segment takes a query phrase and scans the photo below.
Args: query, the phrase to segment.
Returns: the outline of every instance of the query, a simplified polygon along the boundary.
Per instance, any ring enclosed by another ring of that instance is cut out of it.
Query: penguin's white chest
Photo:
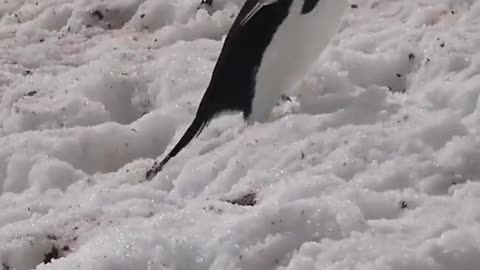
[[[301,14],[301,10],[305,0],[293,0],[289,14],[278,28],[271,41],[264,53],[256,74],[255,81],[254,96],[252,104],[252,112],[248,120],[250,123],[255,121],[262,122],[267,120],[275,104],[278,100],[283,92],[291,88],[301,79],[328,44],[330,40],[335,33],[344,11],[347,4],[347,0],[320,0],[315,8],[309,13],[305,14]]]

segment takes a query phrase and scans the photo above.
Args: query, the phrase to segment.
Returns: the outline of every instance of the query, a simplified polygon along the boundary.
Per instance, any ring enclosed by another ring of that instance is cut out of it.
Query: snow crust
[[[291,100],[280,101],[267,123],[246,125],[239,114],[221,115],[151,181],[144,181],[146,169],[174,145],[192,119],[208,82],[223,40],[241,4],[241,0],[214,0],[213,6],[198,8],[200,0],[5,0],[0,5],[0,268],[7,270],[100,269],[104,270],[203,269],[234,269],[477,270],[480,265],[480,0],[352,0],[336,36],[296,89],[288,89]],[[248,194],[255,197],[254,205],[238,205],[230,202]]]

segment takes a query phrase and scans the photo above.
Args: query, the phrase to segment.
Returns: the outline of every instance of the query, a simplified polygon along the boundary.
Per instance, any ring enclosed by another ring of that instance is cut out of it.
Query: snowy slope
[[[197,10],[199,0],[5,0],[0,3],[0,121],[0,269],[83,269],[121,270],[186,269],[239,269],[480,270],[480,19],[480,0],[352,0],[336,37],[298,88],[289,90],[292,100],[281,101],[267,123],[246,126],[239,114],[221,116],[148,183],[144,179],[146,169],[174,145],[191,120],[208,81],[224,37],[243,0],[215,0],[214,7]],[[245,207],[231,202],[243,196]]]

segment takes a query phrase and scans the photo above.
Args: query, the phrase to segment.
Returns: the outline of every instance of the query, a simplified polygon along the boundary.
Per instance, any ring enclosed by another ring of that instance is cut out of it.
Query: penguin
[[[209,83],[192,122],[175,146],[161,162],[155,162],[147,172],[146,177],[150,179],[158,173],[169,160],[177,154],[210,123],[213,118],[223,112],[241,112],[248,125],[257,122],[265,122],[276,103],[284,92],[295,86],[319,56],[335,33],[344,11],[348,4],[348,0],[246,0],[228,32],[210,79]]]

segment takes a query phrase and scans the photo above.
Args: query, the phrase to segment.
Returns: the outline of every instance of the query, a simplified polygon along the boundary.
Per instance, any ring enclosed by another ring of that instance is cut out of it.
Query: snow
[[[41,0],[5,0],[0,5],[0,209],[0,267],[5,270],[106,269],[233,269],[478,270],[480,263],[480,128],[480,1],[470,0],[349,0],[359,8],[348,8],[334,39],[296,89],[287,89],[292,101],[281,100],[266,123],[245,124],[240,114],[221,115],[151,181],[145,181],[145,173],[156,157],[160,158],[174,145],[192,119],[210,77],[224,37],[243,0],[214,0],[213,6],[197,9],[200,0]]]

